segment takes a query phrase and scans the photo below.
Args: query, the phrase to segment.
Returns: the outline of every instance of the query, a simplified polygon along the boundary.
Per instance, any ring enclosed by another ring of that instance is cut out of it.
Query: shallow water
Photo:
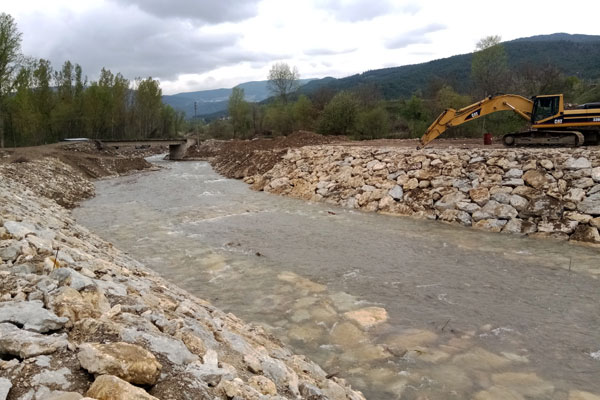
[[[169,163],[155,157],[150,160],[165,168],[160,171],[96,182],[97,196],[74,211],[77,220],[175,283],[250,322],[262,325],[283,341],[321,364],[327,372],[343,377],[370,399],[415,399],[424,394],[429,399],[469,398],[479,393],[480,398],[507,398],[518,395],[539,399],[567,399],[571,389],[600,393],[600,251],[560,242],[486,233],[441,223],[358,212],[320,203],[315,204],[250,190],[243,182],[222,178],[205,162]],[[369,307],[385,308],[390,318],[369,328],[361,327],[346,313]]]

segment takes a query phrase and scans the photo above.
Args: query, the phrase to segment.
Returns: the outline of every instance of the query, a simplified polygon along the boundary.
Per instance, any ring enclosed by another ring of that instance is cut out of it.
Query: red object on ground
[[[492,134],[490,133],[485,133],[483,136],[484,141],[484,145],[492,145]]]

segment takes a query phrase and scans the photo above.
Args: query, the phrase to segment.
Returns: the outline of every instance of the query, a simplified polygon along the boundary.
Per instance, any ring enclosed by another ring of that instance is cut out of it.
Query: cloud
[[[152,15],[162,18],[166,17],[192,20],[212,24],[227,22],[238,22],[256,16],[258,12],[258,4],[261,0],[167,0],[110,0],[115,3],[123,5],[134,6]]]
[[[38,31],[47,33],[27,40],[26,54],[39,58],[50,59],[55,69],[59,69],[63,62],[67,60],[81,65],[84,71],[93,81],[103,66],[115,73],[120,72],[128,79],[151,76],[163,80],[173,80],[183,74],[201,74],[220,67],[246,62],[259,63],[267,63],[282,56],[261,51],[245,50],[238,46],[242,33],[218,31],[196,27],[192,24],[170,19],[164,20],[138,10],[124,13],[114,5],[76,14],[66,12],[60,18],[49,20],[40,15],[34,15],[26,23],[37,26]]]
[[[351,53],[357,50],[357,48],[351,48],[339,50],[320,48],[316,48],[312,49],[304,50],[304,54],[310,56],[324,56],[333,55],[346,54]]]
[[[389,0],[381,0],[377,1],[369,0],[316,0],[316,7],[327,11],[333,14],[337,20],[348,22],[353,22],[368,21],[378,17],[398,12],[414,15],[422,8],[415,2],[411,2],[398,6],[396,2]]]
[[[406,32],[399,36],[395,38],[388,40],[385,44],[386,48],[391,49],[401,49],[414,44],[424,44],[432,42],[430,39],[426,37],[427,34],[447,29],[445,25],[437,23],[433,23],[424,27],[416,29]]]

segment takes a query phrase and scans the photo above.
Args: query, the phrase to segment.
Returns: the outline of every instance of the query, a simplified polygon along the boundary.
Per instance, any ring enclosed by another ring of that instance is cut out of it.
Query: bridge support
[[[169,160],[179,160],[183,159],[189,147],[190,147],[196,144],[196,139],[188,138],[185,143],[179,144],[169,144]]]

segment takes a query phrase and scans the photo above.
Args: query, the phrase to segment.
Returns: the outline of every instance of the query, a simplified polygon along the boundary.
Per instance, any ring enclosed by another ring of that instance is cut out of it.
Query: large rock
[[[445,210],[454,209],[456,204],[456,203],[460,202],[465,199],[465,196],[461,191],[456,192],[444,195],[442,198],[435,203],[435,208],[441,211]]]
[[[397,201],[401,201],[403,197],[403,190],[401,186],[399,185],[397,185],[393,187],[388,193],[393,199]]]
[[[509,219],[514,218],[518,215],[518,211],[513,207],[507,204],[501,204],[494,200],[490,200],[483,208],[482,211],[488,214],[493,218],[500,219]]]
[[[482,187],[482,188],[471,189],[469,192],[469,195],[472,200],[480,206],[486,205],[484,204],[487,203],[490,198],[490,196],[489,192],[487,188]]]
[[[102,375],[97,377],[94,382],[86,393],[86,396],[99,400],[160,400],[150,395],[143,389],[136,387],[125,381],[115,376],[107,375]]]
[[[587,225],[578,225],[575,231],[571,237],[571,240],[589,243],[593,243],[595,244],[600,243],[600,234],[598,228]]]
[[[546,217],[552,219],[560,219],[564,210],[563,203],[553,197],[544,195],[539,197],[533,198],[529,203],[525,210],[522,211],[523,216],[530,217]]]
[[[141,347],[133,344],[118,342],[116,343],[103,344],[97,343],[85,343],[80,346],[78,356],[81,366],[89,372],[95,375],[114,375],[128,382],[143,385],[151,385],[155,384],[159,376],[162,367],[153,354]]]
[[[565,168],[571,170],[575,170],[582,169],[591,168],[591,163],[587,158],[583,157],[580,157],[576,159],[572,158],[567,159],[565,163]]]
[[[156,353],[162,354],[171,362],[177,365],[184,365],[198,360],[198,356],[191,353],[183,342],[170,336],[162,334],[139,331],[133,328],[127,328],[120,334],[123,341],[131,343],[136,343],[147,344],[150,350]]]
[[[37,300],[35,301],[12,301],[0,303],[0,322],[11,322],[21,325],[24,329],[36,332],[46,332],[61,329],[69,319],[60,317],[43,307],[42,301]]]
[[[591,174],[591,178],[596,182],[600,182],[600,167],[595,167],[594,169],[593,167]]]
[[[548,179],[547,179],[545,171],[535,170],[529,170],[523,175],[523,179],[525,183],[537,189],[541,188],[548,183]]]
[[[8,354],[17,356],[23,359],[41,355],[51,354],[59,350],[67,347],[68,343],[66,334],[61,334],[45,335],[20,329],[9,323],[0,323],[0,354]]]
[[[7,397],[12,385],[11,381],[5,378],[0,378],[0,400],[5,400]]]
[[[600,192],[599,192],[585,198],[578,204],[577,208],[580,212],[593,215],[600,215]]]

